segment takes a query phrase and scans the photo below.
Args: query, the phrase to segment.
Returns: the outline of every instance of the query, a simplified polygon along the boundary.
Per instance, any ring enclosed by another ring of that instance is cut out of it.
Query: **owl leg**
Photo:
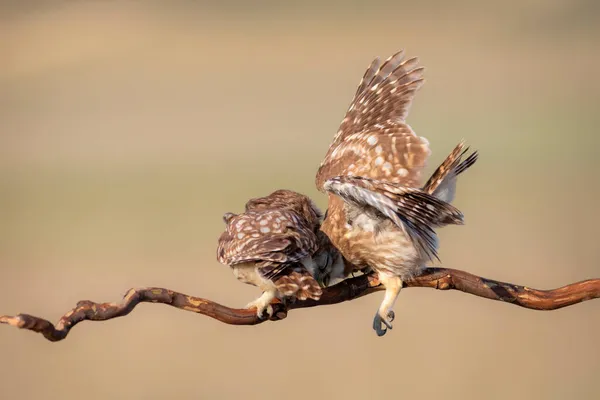
[[[273,315],[273,308],[271,305],[271,303],[276,297],[277,292],[274,290],[268,290],[263,292],[263,293],[260,297],[246,305],[245,309],[256,308],[257,310],[257,316],[261,319],[263,319],[264,314],[265,310],[269,318]]]
[[[382,284],[385,286],[386,290],[384,298],[374,318],[373,324],[373,328],[376,332],[378,336],[384,336],[388,329],[392,329],[391,322],[395,319],[395,314],[392,309],[394,305],[402,287],[402,282],[401,277],[383,274],[379,274],[379,278]]]

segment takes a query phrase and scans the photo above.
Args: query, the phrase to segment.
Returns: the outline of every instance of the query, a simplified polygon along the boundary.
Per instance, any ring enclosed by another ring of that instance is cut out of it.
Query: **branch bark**
[[[54,342],[65,339],[72,328],[82,320],[101,321],[128,315],[140,303],[146,302],[166,304],[181,309],[205,315],[227,324],[236,325],[255,325],[266,321],[258,318],[254,309],[238,309],[230,308],[209,300],[191,296],[163,288],[140,288],[129,290],[120,303],[97,303],[87,300],[79,301],[75,308],[66,313],[55,325],[45,319],[25,314],[14,316],[0,316],[0,323],[40,333],[47,339]],[[509,303],[535,310],[553,310],[572,305],[588,300],[600,297],[600,279],[592,279],[575,283],[551,290],[540,290],[484,278],[459,270],[443,268],[429,268],[423,274],[404,283],[404,287],[424,287],[442,290],[457,290],[480,297]],[[288,311],[292,309],[334,304],[358,298],[383,289],[376,277],[372,275],[360,275],[346,280],[334,286],[325,289],[320,300],[295,301],[289,304],[278,302],[273,303],[274,312],[270,320],[276,321],[286,318]]]

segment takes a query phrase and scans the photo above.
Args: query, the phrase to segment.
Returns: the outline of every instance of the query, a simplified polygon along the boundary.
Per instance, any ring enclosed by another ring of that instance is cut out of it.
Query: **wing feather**
[[[371,64],[363,76],[354,97],[335,137],[317,173],[316,182],[318,189],[322,191],[325,181],[336,176],[362,176],[414,187],[420,187],[420,176],[430,152],[427,140],[417,136],[405,121],[415,94],[422,85],[424,68],[418,66],[418,58],[404,59],[404,51],[399,51],[380,64],[378,57]]]
[[[290,266],[290,271],[284,275],[280,276],[274,283],[278,290],[282,295],[287,297],[294,296],[300,300],[305,300],[309,298],[316,300],[320,299],[322,292],[322,288],[306,268],[301,265],[297,265],[295,266]]]
[[[226,265],[233,265],[253,261],[259,261],[281,263],[295,263],[312,254],[317,248],[316,235],[306,221],[295,213],[287,210],[262,210],[247,212],[230,218],[227,224],[227,229],[221,236],[218,244],[217,257],[220,262]]]
[[[368,208],[389,219],[406,233],[421,254],[432,260],[437,257],[436,246],[436,235],[433,228],[451,224],[463,224],[463,214],[454,207],[419,189],[410,188],[360,177],[349,177],[335,177],[327,181],[324,186],[327,191],[339,196],[348,203],[363,209]]]
[[[299,291],[302,286],[299,281],[306,283],[305,269],[300,262],[318,250],[317,238],[310,224],[296,213],[290,210],[266,209],[253,211],[249,211],[239,215],[230,215],[227,221],[227,229],[220,237],[217,250],[217,259],[223,264],[231,266],[238,264],[250,262],[255,262],[260,275],[277,283],[283,277],[296,273],[296,277],[285,282],[298,284]]]

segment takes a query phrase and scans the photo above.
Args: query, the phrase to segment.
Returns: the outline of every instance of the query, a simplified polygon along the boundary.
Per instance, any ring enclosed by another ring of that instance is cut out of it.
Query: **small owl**
[[[220,263],[230,266],[238,280],[259,287],[263,292],[260,297],[246,306],[248,308],[256,307],[258,317],[263,318],[265,312],[271,317],[273,309],[270,304],[276,297],[282,300],[290,298],[319,300],[323,286],[329,283],[329,275],[334,270],[336,276],[342,276],[343,261],[338,251],[332,246],[327,237],[320,229],[323,215],[314,203],[306,196],[289,190],[278,190],[265,197],[252,199],[247,202],[244,213],[238,214],[226,213],[223,218],[227,227],[218,240],[217,258]]]
[[[477,152],[462,160],[467,150],[461,142],[435,172],[424,186],[421,182],[421,175],[430,153],[428,140],[416,135],[405,120],[414,96],[423,83],[423,68],[419,67],[417,58],[405,59],[402,50],[382,63],[378,58],[373,61],[364,75],[344,119],[317,173],[316,184],[319,190],[328,193],[329,205],[322,229],[352,267],[356,269],[370,268],[375,272],[386,289],[384,298],[374,318],[373,328],[380,337],[389,329],[394,318],[393,307],[405,279],[422,273],[427,263],[437,258],[438,242],[435,229],[446,225],[463,223],[463,214],[450,203],[454,197],[457,176],[476,162]]]

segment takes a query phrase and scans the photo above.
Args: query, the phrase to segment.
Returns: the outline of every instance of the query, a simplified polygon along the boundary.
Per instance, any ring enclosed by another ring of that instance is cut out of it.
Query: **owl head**
[[[247,202],[245,206],[246,211],[251,211],[272,209],[289,210],[293,211],[301,216],[312,226],[317,230],[323,218],[323,214],[314,202],[307,196],[291,190],[282,189],[273,192],[267,196],[252,199]]]

